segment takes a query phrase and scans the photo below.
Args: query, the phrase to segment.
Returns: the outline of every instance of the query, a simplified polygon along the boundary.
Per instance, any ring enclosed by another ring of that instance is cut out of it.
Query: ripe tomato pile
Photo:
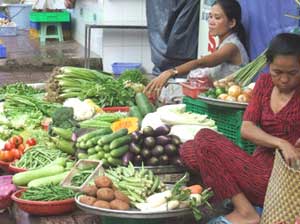
[[[26,148],[30,147],[31,146],[36,145],[36,141],[34,138],[30,138],[26,140],[26,142],[25,143],[22,137],[17,135],[12,137],[5,143],[4,148],[0,150],[0,159],[1,161],[10,162],[14,161],[15,159],[19,159],[23,154]]]

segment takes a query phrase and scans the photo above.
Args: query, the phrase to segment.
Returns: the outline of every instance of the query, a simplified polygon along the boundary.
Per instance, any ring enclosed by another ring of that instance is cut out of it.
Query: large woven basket
[[[262,218],[260,224],[272,224],[280,222],[283,222],[287,224],[294,224],[296,220],[296,217],[300,217],[300,171],[292,168],[287,165],[279,151],[277,149],[274,164],[271,176],[269,182],[266,194]]]

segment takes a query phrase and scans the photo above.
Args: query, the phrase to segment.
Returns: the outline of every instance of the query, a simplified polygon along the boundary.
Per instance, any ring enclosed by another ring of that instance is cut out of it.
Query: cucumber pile
[[[154,129],[149,126],[143,128],[142,132],[138,131],[132,133],[132,141],[129,147],[129,153],[131,153],[130,159],[134,165],[139,166],[143,164],[147,166],[172,165],[180,166],[182,165],[181,161],[179,157],[178,150],[181,144],[179,137],[174,135],[169,135],[170,130],[169,126],[164,125]]]
[[[125,128],[119,130],[113,133],[110,128],[102,128],[88,133],[78,138],[76,143],[76,147],[82,149],[86,150],[86,153],[78,153],[78,159],[86,159],[101,160],[104,166],[108,167],[109,166],[118,166],[123,164],[121,158],[124,154],[128,152],[129,148],[129,144],[131,141],[131,135],[128,135],[128,130]]]

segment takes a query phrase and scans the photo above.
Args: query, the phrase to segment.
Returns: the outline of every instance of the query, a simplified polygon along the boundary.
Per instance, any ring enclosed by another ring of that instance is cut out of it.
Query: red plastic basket
[[[207,89],[200,87],[191,86],[190,84],[185,82],[186,83],[180,83],[180,84],[182,87],[182,91],[185,96],[188,96],[192,98],[197,98],[199,94],[206,91]]]
[[[67,213],[72,211],[75,210],[76,206],[75,199],[73,198],[68,199],[59,201],[36,201],[24,200],[20,198],[21,195],[24,190],[20,190],[11,195],[12,200],[15,201],[19,208],[28,213],[34,215],[58,215]]]
[[[122,107],[106,107],[102,108],[103,110],[104,111],[109,113],[118,112],[127,112],[129,111],[129,107],[128,106],[124,106]]]
[[[17,173],[27,171],[27,169],[25,168],[20,168],[13,165],[13,163],[10,163],[8,169],[11,173]]]
[[[9,166],[10,162],[1,161],[0,159],[0,168],[4,170],[5,171],[9,171]]]

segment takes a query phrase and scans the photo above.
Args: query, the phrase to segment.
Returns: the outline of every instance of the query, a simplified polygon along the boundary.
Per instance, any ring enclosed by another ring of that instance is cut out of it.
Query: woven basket
[[[267,190],[265,198],[264,206],[262,218],[260,224],[273,224],[279,222],[283,222],[289,224],[295,224],[296,218],[300,216],[300,171],[292,168],[287,165],[279,151],[277,149],[274,164],[271,176],[269,181]]]

